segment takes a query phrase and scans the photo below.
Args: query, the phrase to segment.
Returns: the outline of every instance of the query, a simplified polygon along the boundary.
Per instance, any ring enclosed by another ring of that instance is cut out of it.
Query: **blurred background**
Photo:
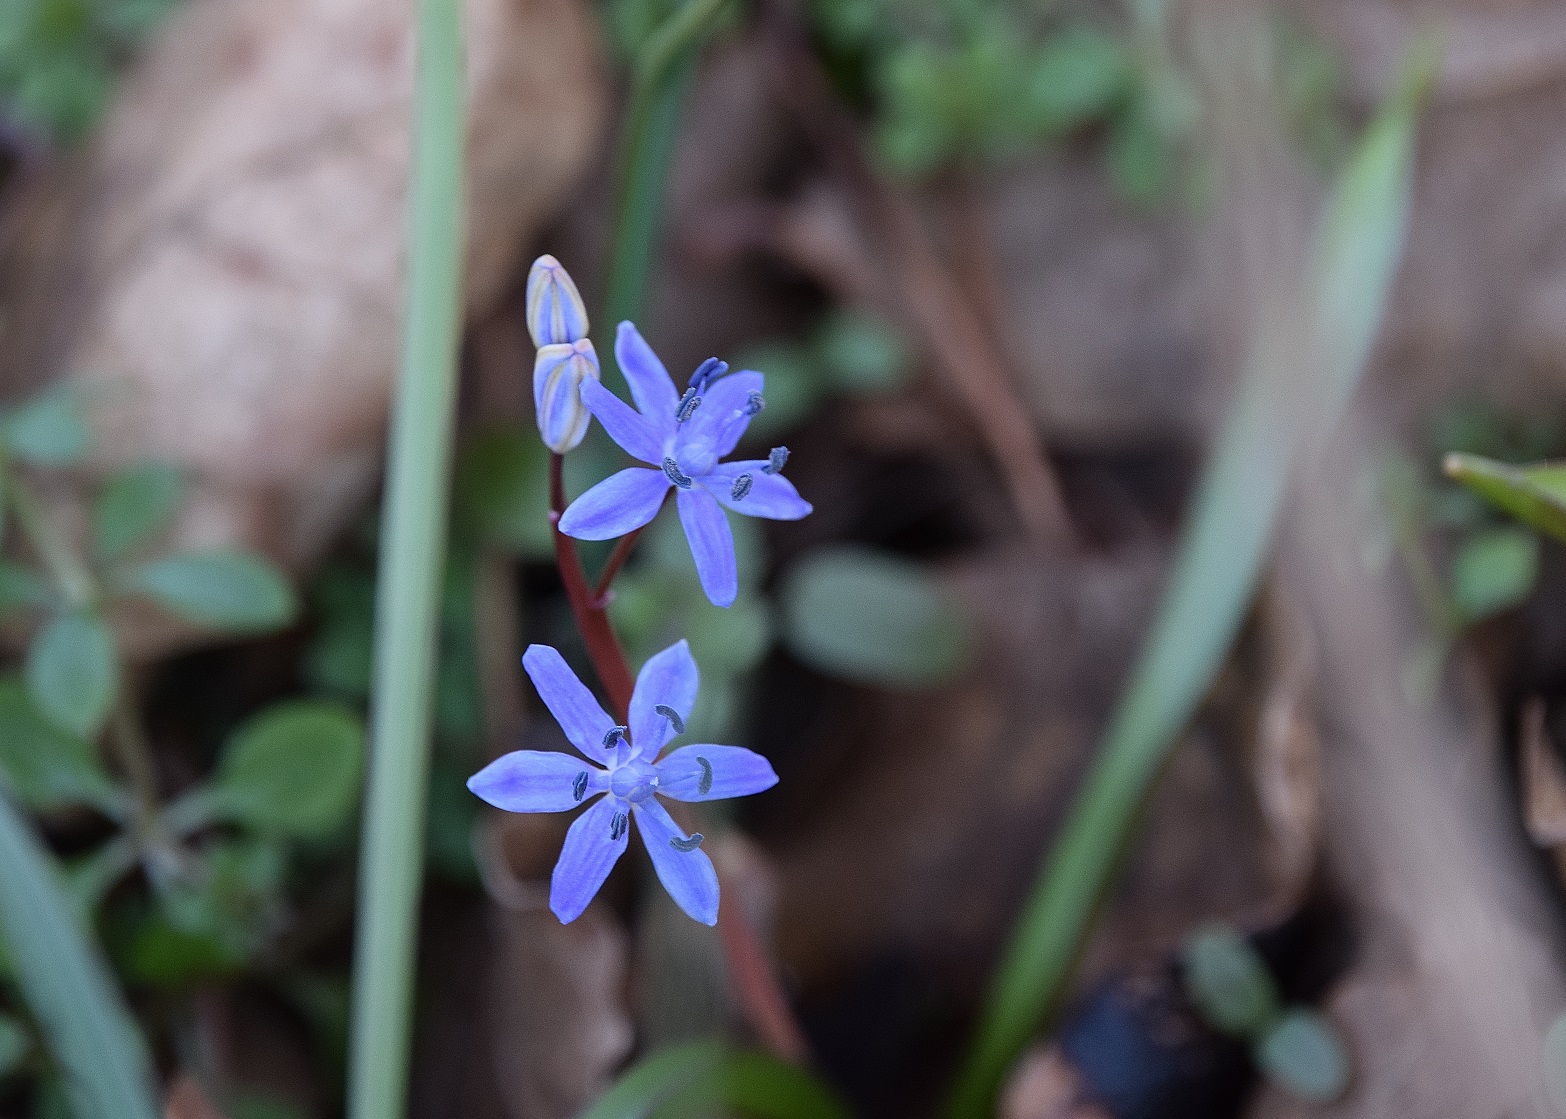
[[[505,750],[566,745],[518,666],[527,643],[555,644],[591,679],[554,565],[522,292],[530,261],[553,253],[581,285],[611,388],[611,310],[626,306],[679,383],[709,354],[766,373],[766,402],[745,447],[790,446],[789,474],[816,512],[791,524],[735,518],[742,592],[726,612],[707,603],[671,512],[654,523],[618,584],[609,613],[634,663],[687,636],[703,674],[692,740],[748,744],[774,762],[781,784],[728,810],[708,847],[773,957],[822,1079],[860,1117],[940,1115],[1024,901],[1099,750],[1151,631],[1201,679],[1151,755],[1121,864],[1054,1012],[1007,1068],[992,1113],[1011,1119],[1537,1116],[1566,1108],[1562,875],[1566,873],[1566,550],[1442,474],[1450,452],[1529,464],[1566,451],[1566,10],[1555,4],[1208,0],[731,0],[676,59],[651,111],[647,283],[630,298],[608,290],[622,191],[627,89],[681,0],[468,0],[469,168],[460,416],[440,631],[410,1113],[467,1119],[567,1119],[592,1104],[629,1060],[693,1038],[747,1038],[717,934],[680,915],[634,851],[581,920],[561,927],[544,902],[567,816],[508,816],[483,807],[463,781]],[[82,924],[101,945],[168,1090],[169,1119],[301,1119],[341,1115],[380,492],[401,317],[412,54],[408,6],[388,0],[10,0],[0,7],[0,549],[0,774],[59,863]],[[14,960],[0,956],[0,1116],[80,1115]],[[1418,125],[1408,205],[1356,208],[1355,152]],[[573,495],[624,463],[597,429],[565,467]],[[1251,455],[1212,456],[1238,425],[1235,399],[1271,401]],[[1218,510],[1209,549],[1174,557],[1197,512]],[[1323,344],[1364,336],[1354,358],[1328,388]]]

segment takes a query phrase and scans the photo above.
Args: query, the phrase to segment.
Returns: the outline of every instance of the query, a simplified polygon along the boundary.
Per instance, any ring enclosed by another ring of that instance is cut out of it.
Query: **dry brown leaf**
[[[12,384],[66,373],[93,387],[101,438],[96,461],[104,469],[152,457],[188,468],[197,488],[178,536],[186,546],[252,545],[296,565],[314,558],[365,497],[378,473],[400,336],[411,69],[410,8],[390,0],[197,0],[181,7],[130,73],[96,143],[79,167],[42,187],[53,198],[50,212],[21,215],[41,230],[10,263],[5,338]],[[470,317],[483,312],[518,268],[520,252],[580,174],[594,142],[606,102],[590,5],[583,0],[475,0],[466,5],[470,110],[468,163],[466,305]]]

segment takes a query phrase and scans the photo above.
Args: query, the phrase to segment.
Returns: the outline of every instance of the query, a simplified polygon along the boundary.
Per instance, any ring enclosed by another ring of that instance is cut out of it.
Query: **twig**
[[[1035,542],[1061,544],[1075,541],[1057,479],[1045,456],[1037,433],[1027,419],[1027,409],[1007,380],[991,340],[960,287],[945,270],[908,196],[875,172],[863,150],[855,124],[838,102],[786,5],[774,0],[764,6],[774,46],[772,76],[777,92],[859,202],[862,219],[891,251],[894,279],[910,319],[920,331],[950,385],[959,394],[1004,475],[1021,523]]]

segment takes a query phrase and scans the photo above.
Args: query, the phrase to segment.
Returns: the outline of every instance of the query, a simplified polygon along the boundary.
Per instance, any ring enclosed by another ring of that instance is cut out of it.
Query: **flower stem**
[[[593,590],[593,601],[598,609],[605,609],[608,604],[608,598],[614,580],[633,551],[637,541],[644,530],[645,526],[632,531],[619,539],[614,549],[605,565]]]
[[[376,594],[374,672],[371,712],[372,760],[365,803],[354,965],[348,1112],[350,1119],[392,1119],[405,1114],[428,770],[436,629],[448,517],[450,458],[461,324],[462,201],[466,137],[461,0],[417,0],[415,81],[406,318],[391,436]]]
[[[23,534],[46,568],[58,591],[72,609],[86,609],[95,603],[99,594],[96,582],[87,566],[56,528],[40,500],[27,483],[15,470],[6,471],[4,480],[5,492]]]
[[[719,908],[718,926],[731,980],[742,1011],[755,1033],[776,1057],[794,1063],[802,1063],[808,1058],[808,1045],[760,941],[741,913],[723,872],[719,869],[720,890],[729,900]],[[551,520],[558,567],[576,621],[600,680],[609,696],[614,717],[625,724],[635,683],[604,609],[603,595],[589,590],[573,540],[560,532],[557,525],[566,505],[563,481],[563,456],[551,456],[550,486]],[[671,806],[676,822],[687,832],[693,831],[684,806]],[[615,571],[611,567],[599,584],[605,591]],[[620,539],[628,554],[634,533]]]

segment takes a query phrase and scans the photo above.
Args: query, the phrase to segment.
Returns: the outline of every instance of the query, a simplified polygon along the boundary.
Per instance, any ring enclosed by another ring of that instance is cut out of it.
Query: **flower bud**
[[[585,339],[589,332],[588,316],[582,298],[568,273],[553,256],[547,254],[539,257],[531,266],[526,287],[526,321],[536,347],[576,342]]]
[[[539,429],[544,443],[555,453],[562,454],[576,447],[584,437],[591,416],[580,396],[580,385],[585,378],[600,379],[600,370],[595,351],[590,340],[584,338],[574,342],[543,345],[538,351],[534,371],[534,400]]]

